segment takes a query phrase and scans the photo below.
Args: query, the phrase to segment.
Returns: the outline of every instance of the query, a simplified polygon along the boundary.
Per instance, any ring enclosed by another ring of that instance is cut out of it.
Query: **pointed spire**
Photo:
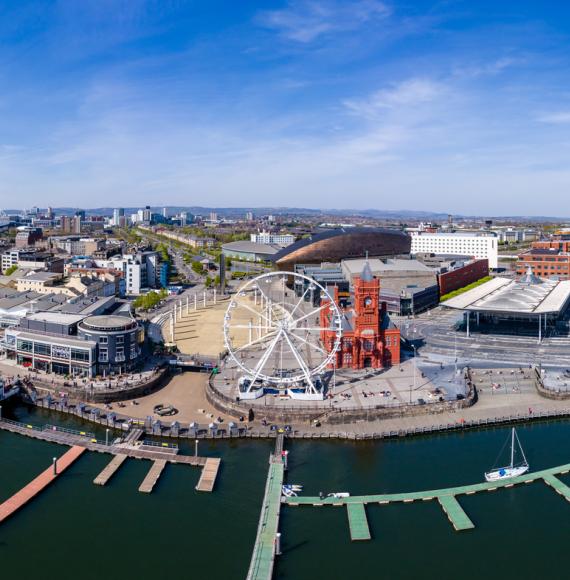
[[[360,276],[361,280],[367,282],[372,281],[374,277],[368,260],[368,256],[367,255],[366,260],[363,269]]]

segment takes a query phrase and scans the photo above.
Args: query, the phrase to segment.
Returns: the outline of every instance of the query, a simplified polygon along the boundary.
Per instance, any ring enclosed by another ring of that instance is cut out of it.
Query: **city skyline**
[[[219,0],[206,3],[84,2],[80,11],[74,2],[3,4],[0,32],[5,40],[0,68],[5,84],[1,105],[0,192],[3,207],[46,205],[77,207],[167,205],[219,207],[291,206],[394,210],[404,208],[469,215],[503,215],[557,215],[569,184],[567,127],[570,122],[568,75],[568,8],[529,1],[498,8],[492,3],[387,2],[360,0],[351,3],[329,0],[233,3]]]

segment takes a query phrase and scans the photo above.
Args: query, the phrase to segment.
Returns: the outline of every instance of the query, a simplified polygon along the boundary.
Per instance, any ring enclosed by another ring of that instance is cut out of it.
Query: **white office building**
[[[135,254],[126,254],[122,257],[112,258],[108,260],[96,260],[94,262],[97,267],[108,268],[113,268],[122,271],[125,282],[125,290],[127,295],[139,295],[145,289],[157,287],[158,269],[158,253],[149,251],[147,252],[139,252]]]
[[[113,211],[113,226],[117,226],[121,225],[121,219],[124,215],[124,209],[122,208],[115,208]]]
[[[453,255],[472,256],[479,259],[488,259],[489,263],[489,268],[494,269],[498,268],[498,237],[493,233],[488,232],[474,233],[431,233],[419,231],[417,232],[411,232],[411,254],[426,253]]]
[[[18,264],[20,250],[16,249],[13,249],[8,251],[1,255],[1,259],[0,268],[2,272],[4,272],[11,267]]]
[[[295,236],[291,234],[272,233],[265,231],[264,231],[253,234],[250,235],[250,241],[254,243],[260,244],[264,244],[286,246],[290,245],[295,242]]]

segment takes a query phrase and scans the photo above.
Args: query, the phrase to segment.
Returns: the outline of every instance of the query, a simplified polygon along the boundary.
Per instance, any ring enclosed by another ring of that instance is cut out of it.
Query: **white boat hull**
[[[494,482],[515,477],[522,475],[529,471],[529,465],[521,465],[523,466],[511,467],[505,467],[501,468],[485,473],[485,478],[487,482]]]

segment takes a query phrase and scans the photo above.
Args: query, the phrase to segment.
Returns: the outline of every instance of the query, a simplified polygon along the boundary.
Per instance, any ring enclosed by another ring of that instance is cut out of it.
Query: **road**
[[[552,336],[544,338],[539,345],[538,337],[485,334],[474,332],[468,338],[465,332],[455,331],[455,323],[459,317],[457,312],[439,307],[428,313],[422,314],[414,319],[404,319],[396,320],[402,331],[402,336],[418,344],[418,352],[421,358],[447,363],[452,362],[457,358],[464,365],[476,366],[494,364],[505,364],[527,366],[531,364],[563,369],[570,368],[570,336]]]

